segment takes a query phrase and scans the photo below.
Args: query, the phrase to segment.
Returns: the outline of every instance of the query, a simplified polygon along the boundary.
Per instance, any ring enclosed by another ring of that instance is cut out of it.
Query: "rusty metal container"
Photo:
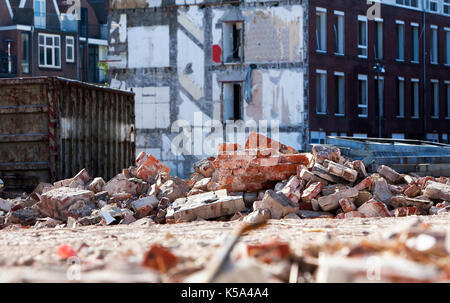
[[[124,168],[134,164],[135,158],[135,134],[134,93],[127,92],[56,77],[37,77],[33,78],[0,79],[0,177],[5,183],[6,191],[31,191],[41,182],[50,182],[74,176],[81,169],[86,168],[92,177],[100,176],[108,180]]]

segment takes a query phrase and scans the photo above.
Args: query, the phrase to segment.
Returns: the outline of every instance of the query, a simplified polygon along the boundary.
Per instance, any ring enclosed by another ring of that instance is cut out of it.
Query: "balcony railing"
[[[1,55],[0,58],[0,77],[3,78],[12,77],[16,77],[17,75],[17,57],[15,56],[7,56]]]

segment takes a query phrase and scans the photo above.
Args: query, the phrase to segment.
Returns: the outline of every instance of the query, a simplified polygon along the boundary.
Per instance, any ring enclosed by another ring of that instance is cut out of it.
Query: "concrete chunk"
[[[357,190],[353,188],[349,188],[349,189],[341,191],[339,191],[333,194],[326,196],[321,197],[317,200],[320,206],[323,211],[330,211],[339,208],[339,200],[347,198],[355,199],[358,195],[358,191]]]
[[[389,183],[395,184],[399,182],[403,179],[402,175],[401,175],[391,168],[387,166],[383,165],[380,165],[378,169],[378,173],[388,181],[389,181]]]
[[[295,213],[299,210],[298,206],[285,196],[277,193],[272,190],[267,190],[260,204],[259,203],[259,208],[266,209],[270,210],[272,219],[280,219],[290,213]]]
[[[103,191],[103,188],[106,184],[102,177],[95,177],[94,180],[89,183],[86,187],[86,189],[95,192],[93,193],[97,193]]]
[[[432,181],[427,181],[425,189],[424,194],[431,199],[442,200],[450,201],[450,186],[446,184],[441,183]]]
[[[130,203],[135,211],[136,218],[140,219],[148,215],[153,209],[157,207],[159,202],[157,198],[154,196],[149,196],[136,200]]]
[[[385,203],[388,203],[391,197],[393,196],[391,192],[385,179],[381,178],[379,178],[373,182],[373,198],[376,200],[381,201]]]
[[[345,184],[349,182],[340,177],[334,175],[328,172],[327,168],[321,165],[316,163],[313,168],[312,171],[315,175],[330,182],[335,183],[340,183]]]
[[[7,200],[5,200],[1,198],[0,199],[0,210],[5,212],[9,212],[14,205],[15,204]]]
[[[350,182],[355,182],[358,176],[358,172],[355,170],[338,163],[332,162],[334,161],[325,160],[325,162],[328,172],[333,175],[340,177]]]
[[[271,214],[269,210],[267,209],[257,209],[251,213],[243,219],[244,222],[252,224],[258,224],[266,221],[271,218]]]
[[[341,153],[339,148],[327,145],[314,145],[312,149],[313,156],[316,163],[322,164],[326,160],[330,160],[335,162],[338,163],[340,162]]]
[[[38,205],[40,211],[47,216],[65,221],[72,210],[76,213],[76,209],[69,209],[72,205],[78,202],[83,202],[90,203],[94,197],[94,193],[91,191],[80,189],[65,187],[61,187],[49,191],[41,195],[41,199]],[[77,218],[77,214],[74,214],[73,217]]]

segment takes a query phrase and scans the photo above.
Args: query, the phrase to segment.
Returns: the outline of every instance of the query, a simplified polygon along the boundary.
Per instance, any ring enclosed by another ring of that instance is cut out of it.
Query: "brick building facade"
[[[337,135],[419,139],[449,143],[450,124],[450,3],[443,1],[410,1],[392,0],[382,1],[377,17],[367,12],[373,4],[355,0],[311,0],[308,10],[309,18],[308,30],[310,39],[308,44],[309,80],[309,126],[312,143],[323,142],[326,135]]]
[[[107,45],[106,17],[107,7],[107,2],[102,0],[80,1],[80,8],[70,9],[72,5],[60,0],[0,0],[0,77],[58,76],[90,82],[105,82],[106,78],[105,73],[98,65],[99,61],[106,59]],[[68,16],[71,12],[80,18]],[[97,5],[101,1],[101,6]]]

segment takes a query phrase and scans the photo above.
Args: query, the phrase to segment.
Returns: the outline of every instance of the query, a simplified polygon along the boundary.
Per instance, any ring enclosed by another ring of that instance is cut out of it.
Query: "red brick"
[[[279,242],[278,240],[273,240],[263,244],[247,244],[247,256],[259,259],[263,262],[268,264],[289,258],[291,254],[290,248],[288,243]]]
[[[283,153],[297,153],[297,152],[294,148],[281,144],[277,141],[269,138],[263,135],[255,133],[256,132],[251,132],[247,140],[245,147],[245,149],[261,149],[274,148],[282,152]]]
[[[159,244],[153,244],[143,257],[142,266],[157,270],[161,273],[165,273],[171,268],[175,266],[178,262],[178,258],[168,249],[164,247]]]
[[[316,183],[312,183],[307,189],[305,189],[301,197],[303,203],[304,202],[311,202],[311,200],[315,198],[322,190],[323,186],[321,182],[314,182]]]
[[[264,167],[268,166],[271,167],[277,165],[280,161],[280,157],[278,157],[274,156],[276,157],[260,158],[255,158],[251,161],[251,165],[254,166],[260,166]]]
[[[251,183],[246,185],[246,191],[249,192],[255,192],[259,190],[263,189],[263,185],[260,183]]]
[[[336,215],[335,218],[336,219],[344,219],[345,217],[345,213],[340,213]]]
[[[372,182],[372,178],[371,177],[367,177],[355,186],[354,185],[354,189],[358,190],[359,191],[363,190],[371,186]]]
[[[280,154],[279,150],[278,149],[268,148],[263,148],[265,149],[260,149],[256,150],[258,159],[259,158],[265,158],[275,156],[279,156]]]
[[[235,154],[235,152],[242,149],[242,148],[239,144],[235,143],[221,143],[219,144],[218,145],[218,154]]]
[[[403,193],[407,196],[411,198],[418,196],[421,192],[421,188],[418,186],[414,184],[407,185],[404,189]]]
[[[143,163],[138,167],[137,173],[137,177],[145,181],[146,181],[150,178],[148,177],[155,178],[158,172],[164,172],[169,173],[170,169],[163,164],[159,162],[156,158],[149,154],[147,158],[144,162],[142,159]]]
[[[393,217],[402,217],[414,215],[420,215],[420,212],[418,208],[413,206],[414,207],[402,207],[394,209],[391,213]]]
[[[356,205],[349,199],[345,198],[340,200],[339,199],[339,203],[342,209],[345,213],[348,213],[356,210]]]
[[[351,211],[347,213],[344,213],[344,217],[345,219],[356,218],[365,218],[367,217],[363,214],[357,211]]]
[[[310,161],[309,157],[305,154],[293,154],[291,155],[283,155],[280,157],[282,163],[289,163],[302,164],[308,166],[310,162]]]
[[[372,199],[366,202],[361,206],[358,209],[359,212],[363,214],[367,217],[389,217],[391,216],[385,204]]]

